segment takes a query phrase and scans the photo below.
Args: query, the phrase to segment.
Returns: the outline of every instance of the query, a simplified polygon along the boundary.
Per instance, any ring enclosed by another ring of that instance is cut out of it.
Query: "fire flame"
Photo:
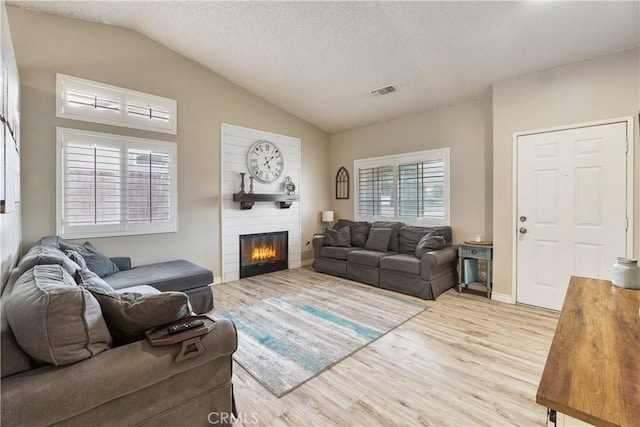
[[[276,258],[277,254],[276,249],[272,246],[262,246],[253,248],[252,255],[252,261],[272,259],[272,258]]]

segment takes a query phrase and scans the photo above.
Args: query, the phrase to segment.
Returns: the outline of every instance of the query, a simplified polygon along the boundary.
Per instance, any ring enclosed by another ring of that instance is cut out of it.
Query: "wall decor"
[[[336,199],[349,199],[349,174],[345,167],[340,167],[336,175]]]
[[[247,155],[247,166],[251,175],[260,182],[265,183],[270,183],[275,181],[281,176],[284,166],[284,160],[281,152],[277,145],[272,142],[265,140],[258,140],[249,149]]]
[[[291,195],[295,193],[296,187],[292,180],[290,176],[287,176],[285,179],[284,187],[286,191],[287,195]]]

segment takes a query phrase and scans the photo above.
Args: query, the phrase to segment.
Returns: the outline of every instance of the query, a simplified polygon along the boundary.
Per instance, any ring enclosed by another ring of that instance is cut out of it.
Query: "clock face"
[[[247,155],[247,166],[252,176],[257,180],[264,183],[271,183],[280,177],[283,170],[284,162],[282,154],[277,146],[272,142],[264,140],[259,140],[252,145]]]

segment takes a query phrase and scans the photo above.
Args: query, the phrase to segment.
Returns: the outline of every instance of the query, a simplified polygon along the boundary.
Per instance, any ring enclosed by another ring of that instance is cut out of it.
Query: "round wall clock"
[[[277,146],[272,142],[264,140],[258,140],[252,145],[247,154],[247,166],[250,173],[257,181],[264,183],[269,183],[273,182],[280,177],[283,171],[284,161],[282,154]]]

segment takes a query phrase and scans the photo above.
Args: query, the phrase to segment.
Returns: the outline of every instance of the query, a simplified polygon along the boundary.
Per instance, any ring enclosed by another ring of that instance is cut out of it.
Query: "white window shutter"
[[[157,141],[62,128],[58,128],[58,234],[69,238],[169,232],[177,230],[177,152],[175,143]]]

